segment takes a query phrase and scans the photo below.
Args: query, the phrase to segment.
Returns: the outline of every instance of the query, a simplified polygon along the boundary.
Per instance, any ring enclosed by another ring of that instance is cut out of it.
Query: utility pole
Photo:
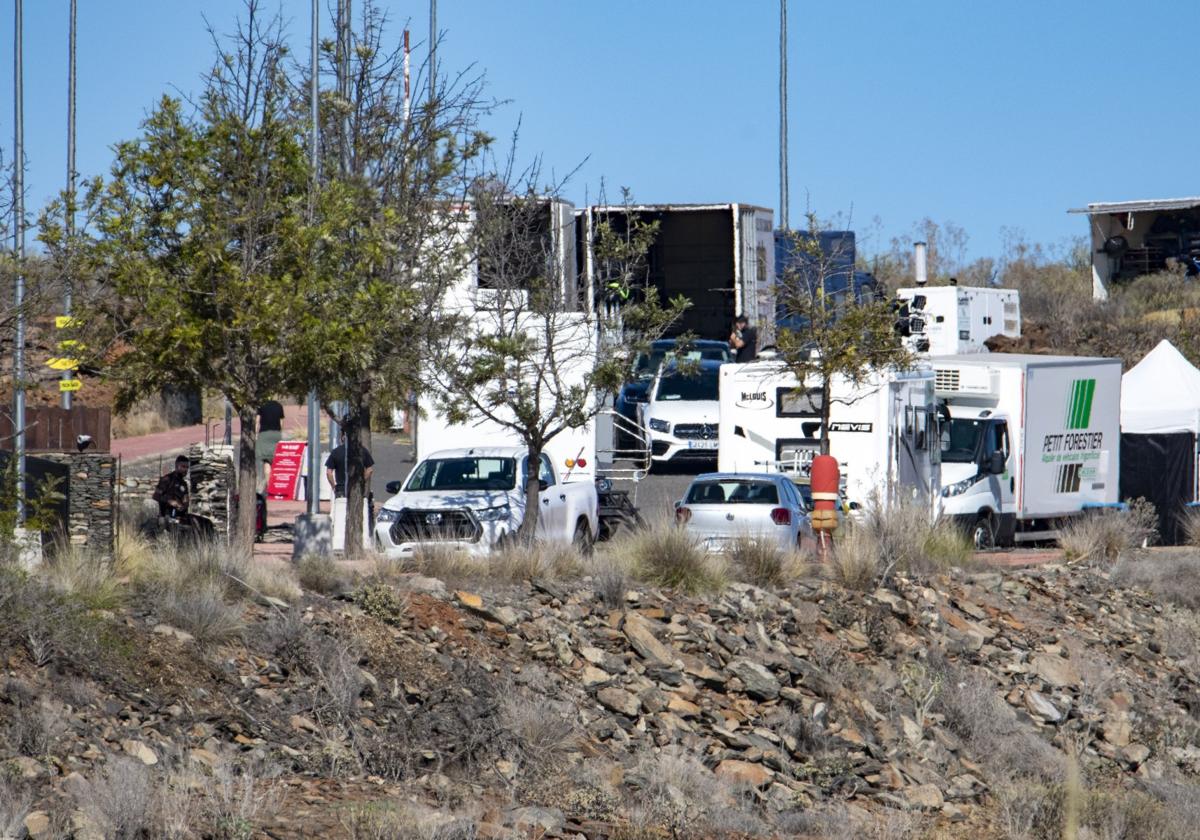
[[[311,9],[310,114],[311,118],[310,159],[312,180],[310,206],[315,209],[316,192],[319,185],[319,46],[318,42],[319,26],[319,0],[312,0]],[[314,390],[309,393],[307,401],[307,434],[308,478],[306,490],[307,508],[309,514],[314,516],[320,513],[321,476],[320,441],[320,408],[317,394]]]
[[[76,40],[77,0],[70,0],[69,14],[67,140],[66,200],[64,226],[66,237],[66,267],[67,275],[64,279],[64,316],[69,318],[72,314],[73,300],[74,264],[72,259],[76,195],[75,143],[76,139]],[[62,408],[69,410],[72,406],[72,391],[63,391],[61,397]],[[68,370],[62,372],[61,378],[65,380],[73,378],[78,372]]]
[[[787,84],[787,0],[780,0],[780,78],[779,82],[780,110],[779,136],[780,220],[779,227],[784,230],[789,230],[788,157],[788,107]]]
[[[430,67],[429,74],[429,96],[431,105],[436,97],[437,74],[436,53],[438,37],[437,24],[437,0],[430,0],[430,43],[429,48],[430,58],[429,63]]]
[[[17,262],[15,285],[16,328],[14,359],[14,457],[16,461],[16,522],[18,527],[24,524],[26,514],[24,497],[26,476],[25,441],[25,328],[24,302],[25,280],[23,273],[25,252],[23,120],[23,0],[14,0],[14,173],[13,177],[14,251]]]

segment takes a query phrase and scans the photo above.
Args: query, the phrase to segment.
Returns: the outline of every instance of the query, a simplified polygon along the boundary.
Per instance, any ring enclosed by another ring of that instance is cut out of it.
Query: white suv
[[[648,392],[648,400],[639,406],[642,424],[648,433],[651,445],[652,466],[685,460],[716,460],[718,444],[719,396],[718,374],[721,362],[717,360],[703,360],[682,369],[672,364],[661,366]]]

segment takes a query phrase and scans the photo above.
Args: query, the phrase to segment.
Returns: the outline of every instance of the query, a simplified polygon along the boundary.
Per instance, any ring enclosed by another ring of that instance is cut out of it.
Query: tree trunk
[[[240,408],[238,412],[241,425],[238,453],[238,478],[237,491],[238,501],[236,527],[233,536],[233,547],[248,559],[252,554],[256,531],[256,507],[257,463],[255,450],[257,437],[256,420],[256,411],[252,408]]]
[[[831,412],[832,407],[830,400],[832,387],[828,375],[823,382],[822,391],[821,427],[820,450],[820,454],[825,455],[830,455],[830,444],[829,431]]]
[[[540,444],[534,445],[530,444],[528,448],[528,472],[526,480],[525,493],[526,500],[525,514],[517,533],[517,538],[522,544],[529,545],[533,543],[536,536],[538,519],[540,512],[540,498],[541,494],[539,478],[540,468],[540,459],[542,448]]]
[[[365,472],[363,462],[364,411],[361,405],[350,405],[343,422],[343,431],[346,450],[346,507],[345,554],[347,558],[354,558],[362,555],[363,535],[362,513],[366,496]]]

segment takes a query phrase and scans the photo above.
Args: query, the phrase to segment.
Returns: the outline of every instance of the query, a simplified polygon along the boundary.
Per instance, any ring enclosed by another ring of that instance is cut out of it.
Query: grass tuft
[[[1152,504],[1143,499],[1135,499],[1126,510],[1105,510],[1076,517],[1060,529],[1059,543],[1067,560],[1082,563],[1112,564],[1133,549],[1153,543],[1157,537],[1158,517]]]
[[[726,559],[703,550],[697,539],[680,528],[667,524],[628,533],[614,542],[610,551],[626,556],[635,576],[639,579],[653,585],[674,588],[691,594],[721,591],[727,583]]]

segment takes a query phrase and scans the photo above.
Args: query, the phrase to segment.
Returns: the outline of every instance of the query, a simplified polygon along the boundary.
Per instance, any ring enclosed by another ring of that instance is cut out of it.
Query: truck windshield
[[[972,463],[978,459],[980,439],[987,421],[964,419],[952,419],[943,428],[948,430],[948,435],[943,435],[942,448],[942,461],[950,463]]]
[[[510,490],[516,487],[516,461],[512,458],[490,457],[461,457],[463,458],[427,459],[418,466],[407,483],[406,491],[413,492],[440,490]]]
[[[719,387],[717,369],[710,369],[697,372],[690,376],[675,374],[665,376],[660,380],[656,394],[656,399],[664,401],[717,401],[719,397]]]
[[[693,483],[684,502],[689,505],[704,504],[724,504],[737,503],[778,505],[779,501],[777,487],[772,481],[713,480]]]

